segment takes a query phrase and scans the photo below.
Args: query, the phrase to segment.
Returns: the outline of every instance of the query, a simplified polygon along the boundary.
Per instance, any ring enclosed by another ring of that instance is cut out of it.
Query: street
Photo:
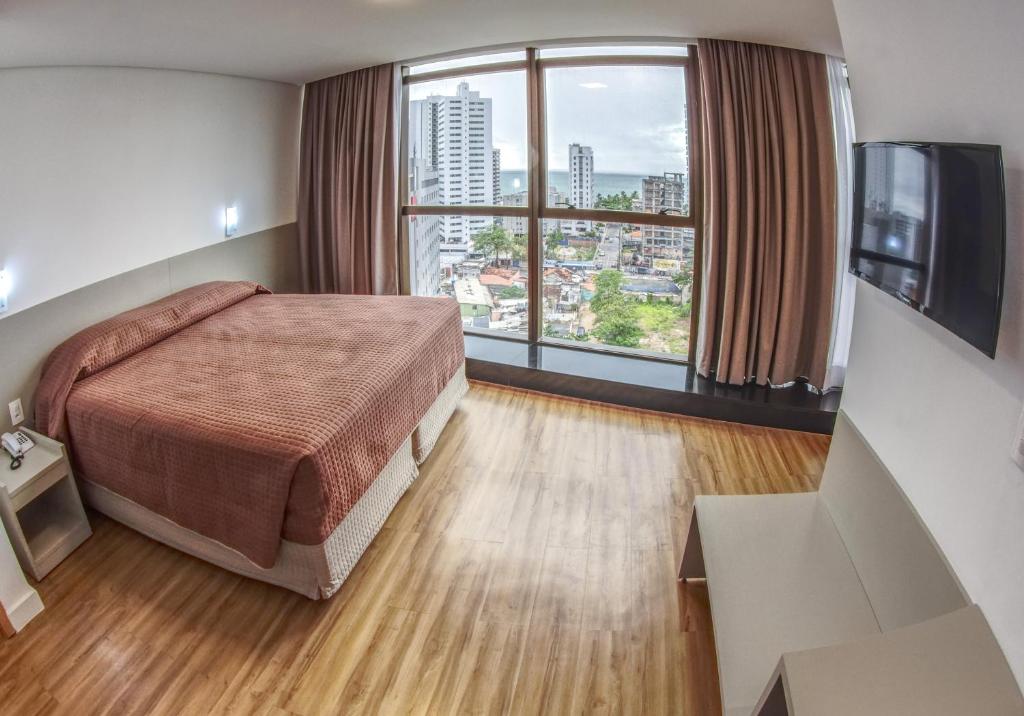
[[[621,227],[612,228],[604,227],[605,236],[599,244],[597,254],[594,259],[598,269],[617,269],[619,265],[620,239]]]

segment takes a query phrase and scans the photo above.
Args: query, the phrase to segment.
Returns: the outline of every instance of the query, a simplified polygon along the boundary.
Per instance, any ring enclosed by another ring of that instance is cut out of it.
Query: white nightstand
[[[35,447],[26,452],[21,468],[11,470],[9,456],[6,452],[0,453],[0,516],[23,569],[39,581],[92,534],[90,526],[79,496],[65,448],[61,443],[25,428],[20,428],[35,442]]]

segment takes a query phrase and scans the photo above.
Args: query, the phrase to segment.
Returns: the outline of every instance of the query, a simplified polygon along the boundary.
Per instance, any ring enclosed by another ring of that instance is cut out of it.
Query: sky
[[[580,68],[550,68],[546,70],[547,117],[549,169],[562,172],[568,167],[568,145],[574,142],[591,146],[594,151],[595,172],[646,175],[682,170],[685,159],[685,96],[682,67],[584,67]],[[519,170],[527,168],[526,72],[514,71],[411,84],[410,99],[422,99],[431,94],[454,95],[459,81],[468,81],[471,89],[492,100],[494,146],[500,149],[502,170]]]

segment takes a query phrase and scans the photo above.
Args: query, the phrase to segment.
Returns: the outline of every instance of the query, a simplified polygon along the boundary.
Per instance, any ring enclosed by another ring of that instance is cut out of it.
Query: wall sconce
[[[0,270],[0,313],[5,312],[8,307],[8,296],[11,286],[11,281],[9,272],[5,270]]]
[[[238,210],[236,206],[230,206],[225,208],[225,237],[231,237],[238,231]]]

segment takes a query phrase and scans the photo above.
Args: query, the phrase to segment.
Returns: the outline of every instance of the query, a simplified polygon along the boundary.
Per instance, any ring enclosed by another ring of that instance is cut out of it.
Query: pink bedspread
[[[184,526],[233,548],[263,567],[273,566],[281,539],[315,545],[327,538],[410,434],[465,359],[459,306],[451,299],[328,295],[269,295],[255,283],[219,282],[196,287],[90,327],[58,347],[48,359],[37,395],[36,424],[43,431],[68,442],[78,474]]]

